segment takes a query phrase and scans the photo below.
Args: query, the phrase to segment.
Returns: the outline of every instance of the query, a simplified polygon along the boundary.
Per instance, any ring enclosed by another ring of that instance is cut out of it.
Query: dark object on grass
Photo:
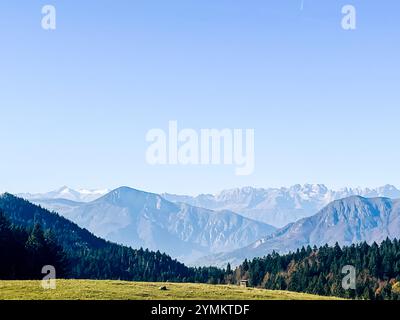
[[[168,290],[166,286],[162,286],[158,289],[162,291],[167,291]]]

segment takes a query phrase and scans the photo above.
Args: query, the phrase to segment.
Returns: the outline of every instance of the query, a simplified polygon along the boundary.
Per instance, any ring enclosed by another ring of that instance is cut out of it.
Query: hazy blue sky
[[[64,185],[93,188],[125,185],[156,192],[197,193],[247,185],[268,187],[305,183],[324,183],[331,187],[354,186],[374,186],[390,183],[400,186],[400,147],[400,0],[305,0],[301,11],[301,0],[231,0],[55,1],[2,0],[0,4],[0,192],[44,191]],[[254,128],[256,137],[256,170],[252,176],[236,177],[232,167],[150,166],[145,162],[146,132],[152,128],[167,128],[168,120],[177,120],[180,128]],[[341,27],[341,7],[349,3],[357,7],[357,31],[344,31]],[[41,30],[41,6],[52,3],[57,9],[57,31]]]

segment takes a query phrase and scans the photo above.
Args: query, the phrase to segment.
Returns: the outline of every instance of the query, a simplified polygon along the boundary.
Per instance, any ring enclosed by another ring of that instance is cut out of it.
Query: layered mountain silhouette
[[[184,262],[191,262],[200,257],[214,253],[228,251],[242,247],[274,232],[275,228],[267,224],[249,219],[230,211],[214,211],[185,204],[170,203],[159,195],[145,192],[126,187],[121,187],[94,201],[87,203],[82,203],[61,199],[39,200],[34,202],[47,208],[58,212],[67,218],[97,235],[108,240],[136,248],[142,247],[165,252]]]
[[[304,246],[316,246],[333,245],[337,242],[342,246],[363,242],[372,243],[379,243],[388,238],[400,238],[400,200],[394,200],[387,198],[365,198],[358,196],[354,196],[332,202],[314,216],[302,219],[283,228],[268,236],[264,237],[250,245],[232,252],[219,254],[203,259],[198,263],[208,265],[225,265],[229,262],[234,265],[241,263],[244,259],[251,259],[255,257],[261,257],[273,252],[284,253],[296,250]]]
[[[162,194],[161,196],[168,201],[176,203],[185,203],[189,205],[216,211],[226,210],[235,212],[248,218],[269,224],[279,228],[303,218],[312,216],[332,201],[352,196],[362,196],[367,198],[384,197],[395,199],[400,198],[400,190],[390,184],[376,188],[344,188],[337,190],[332,190],[321,184],[297,185],[289,187],[275,188],[258,188],[248,187],[226,190],[214,195],[208,194],[203,194],[195,197],[182,195]],[[111,190],[91,190],[83,189],[75,190],[65,186],[56,190],[45,193],[33,194],[28,193],[16,195],[27,200],[42,204],[46,207],[58,210],[65,211],[72,207],[77,206],[81,202],[88,202],[93,201],[107,194]]]
[[[400,190],[393,186],[389,185],[373,189],[369,188],[344,188],[336,191],[329,189],[324,184],[306,184],[304,185],[297,185],[287,188],[267,188],[269,189],[247,187],[222,191],[222,192],[215,195],[205,194],[195,197],[166,194],[161,195],[166,199],[173,202],[183,202],[188,204],[213,210],[230,210],[241,214],[249,218],[267,223],[279,228],[303,218],[312,216],[332,201],[356,195],[368,198],[375,197],[386,197],[394,199],[400,198]]]
[[[393,238],[400,238],[399,209],[399,200],[389,199],[400,197],[400,191],[394,187],[389,185],[374,189],[343,189],[339,191],[331,191],[323,185],[297,185],[289,188],[269,189],[243,188],[225,191],[217,195],[202,195],[197,197],[179,196],[166,194],[162,196],[125,187],[118,188],[91,202],[82,202],[59,198],[33,199],[34,203],[57,212],[95,234],[108,240],[137,248],[141,247],[164,252],[189,264],[226,266],[228,262],[234,265],[240,263],[245,259],[263,256],[274,251],[285,253],[309,245],[313,246],[334,245],[337,241],[341,246],[365,241],[369,243],[383,241],[386,237]],[[293,221],[278,230],[270,225],[262,222],[271,218],[277,226],[288,220]],[[256,218],[264,221],[257,221],[248,217]]]

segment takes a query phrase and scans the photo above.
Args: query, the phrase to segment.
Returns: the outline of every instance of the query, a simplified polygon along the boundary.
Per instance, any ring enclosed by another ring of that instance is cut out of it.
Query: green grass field
[[[121,281],[97,281],[75,280],[57,280],[57,288],[54,290],[44,290],[40,285],[41,281],[0,281],[0,300],[198,300],[311,300],[330,300],[336,298],[329,298],[305,294],[282,291],[275,291],[247,288],[243,288],[236,286],[222,286],[198,284],[154,283],[125,282]],[[165,286],[169,289],[165,291],[159,290],[160,286]]]

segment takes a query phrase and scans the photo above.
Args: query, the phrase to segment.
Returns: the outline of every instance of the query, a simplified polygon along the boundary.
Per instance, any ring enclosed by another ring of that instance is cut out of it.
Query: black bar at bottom
[[[59,316],[68,317],[85,316],[89,317],[98,316],[107,316],[113,320],[123,315],[125,319],[252,319],[268,319],[277,315],[298,317],[319,318],[327,316],[332,317],[344,317],[365,315],[382,318],[385,314],[389,316],[398,313],[400,302],[392,301],[371,302],[367,301],[0,301],[0,312],[10,311],[13,316],[29,316],[33,314],[47,316]]]

